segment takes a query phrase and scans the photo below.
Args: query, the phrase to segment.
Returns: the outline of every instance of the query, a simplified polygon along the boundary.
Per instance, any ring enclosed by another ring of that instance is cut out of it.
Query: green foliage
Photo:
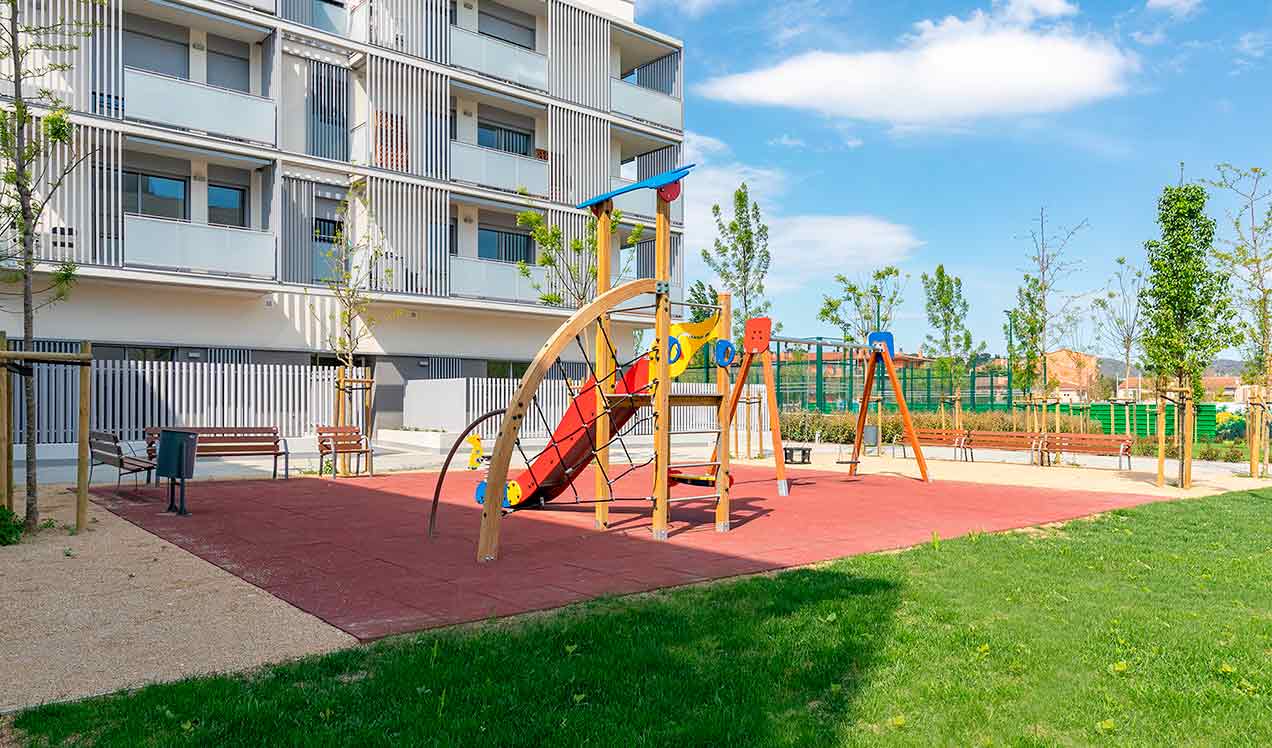
[[[587,219],[583,238],[574,237],[566,244],[561,227],[547,223],[545,215],[533,210],[525,210],[516,215],[517,225],[528,229],[536,245],[536,264],[548,270],[551,278],[544,283],[535,279],[528,264],[523,261],[518,263],[518,271],[538,293],[540,301],[547,305],[579,308],[592,301],[597,293],[597,221],[594,216]],[[644,225],[637,224],[627,238],[625,246],[634,247],[643,240]],[[616,226],[622,221],[622,212],[615,209],[612,213],[612,224]],[[630,260],[620,265],[619,277],[626,276],[630,270]]]
[[[943,264],[939,264],[932,275],[922,274],[921,279],[925,295],[925,309],[928,321],[936,332],[927,336],[924,354],[936,357],[936,369],[940,375],[962,380],[974,358],[985,351],[985,344],[975,345],[971,332],[966,326],[969,304],[963,293],[961,279],[946,272]]]
[[[1238,413],[1220,411],[1216,415],[1215,439],[1219,441],[1232,441],[1244,439],[1246,435],[1247,423],[1245,416]]]
[[[896,309],[900,302],[909,275],[903,275],[897,266],[887,265],[872,272],[867,279],[853,280],[842,274],[836,274],[835,281],[840,285],[840,294],[837,298],[825,294],[817,319],[839,328],[845,342],[864,343],[869,333],[877,330],[890,331]]]
[[[843,444],[852,443],[855,434],[856,414],[847,412],[823,413],[812,411],[784,411],[781,415],[782,439],[791,442],[821,442]],[[990,411],[978,412],[964,411],[962,417],[965,428],[976,431],[1012,431],[1011,413],[1003,411]],[[883,417],[883,441],[888,443],[902,439],[903,425],[898,412],[885,410]],[[911,412],[915,428],[942,428],[942,420],[938,411]],[[1060,431],[1078,433],[1083,432],[1084,422],[1080,416],[1061,415]],[[944,427],[949,428],[952,424],[952,414],[947,411]],[[868,424],[876,424],[876,413],[871,409]],[[1054,431],[1054,416],[1048,416],[1048,429]],[[1017,415],[1017,426],[1022,421]]]
[[[1026,274],[1017,290],[1016,307],[1008,312],[1009,320],[1004,326],[1004,334],[1010,342],[1008,354],[1013,363],[1014,385],[1026,393],[1034,393],[1036,388],[1045,390],[1047,383],[1042,381],[1042,370],[1045,353],[1046,318],[1040,311],[1043,307],[1043,288],[1036,276]]]
[[[1190,386],[1198,400],[1203,396],[1202,376],[1217,354],[1237,342],[1228,274],[1212,272],[1207,261],[1213,245],[1216,222],[1205,214],[1207,194],[1203,187],[1194,184],[1165,187],[1158,204],[1161,238],[1145,242],[1148,274],[1141,292],[1145,316],[1143,343],[1145,369],[1161,381],[1172,379],[1181,386]]]
[[[1219,178],[1203,182],[1228,192],[1238,200],[1239,210],[1228,215],[1231,236],[1214,249],[1214,256],[1220,268],[1232,278],[1236,305],[1240,314],[1239,329],[1245,354],[1244,378],[1250,382],[1272,384],[1272,372],[1268,371],[1269,359],[1272,354],[1272,198],[1272,189],[1265,188],[1264,183],[1268,176],[1264,169],[1257,167],[1245,169],[1224,163],[1217,166]]]
[[[709,306],[718,304],[718,292],[715,287],[700,280],[695,280],[688,290],[687,299],[689,303]],[[690,322],[702,322],[712,316],[712,311],[699,306],[689,308]]]
[[[743,182],[733,194],[733,217],[726,222],[719,204],[713,205],[712,212],[717,228],[717,237],[711,250],[703,249],[701,255],[704,262],[718,277],[724,290],[730,294],[733,307],[733,333],[736,343],[741,344],[747,319],[763,316],[769,312],[771,305],[765,298],[765,282],[772,258],[768,249],[769,227],[763,221],[758,203],[751,201],[747,185]],[[774,324],[774,331],[781,327]]]
[[[0,546],[7,546],[19,543],[24,529],[23,523],[12,510],[6,507],[0,507]]]

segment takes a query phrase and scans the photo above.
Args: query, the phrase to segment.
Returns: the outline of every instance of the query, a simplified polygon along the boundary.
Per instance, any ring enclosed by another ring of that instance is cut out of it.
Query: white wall
[[[308,64],[303,58],[289,54],[283,54],[281,68],[278,80],[279,93],[277,99],[280,114],[279,119],[279,146],[282,150],[300,153],[305,153],[307,112],[305,99],[308,88]]]
[[[635,0],[573,0],[579,5],[592,8],[623,20],[635,22]]]
[[[177,346],[237,347],[292,350],[321,350],[335,305],[328,297],[287,290],[264,293],[103,281],[82,277],[67,300],[40,311],[36,327],[38,337],[116,343],[148,343]],[[496,312],[477,307],[458,310],[378,304],[375,313],[382,321],[364,350],[370,354],[411,355],[433,354],[530,360],[564,318],[513,312]],[[9,337],[21,337],[20,315],[0,313],[0,321]],[[273,306],[266,306],[266,298],[272,296]]]

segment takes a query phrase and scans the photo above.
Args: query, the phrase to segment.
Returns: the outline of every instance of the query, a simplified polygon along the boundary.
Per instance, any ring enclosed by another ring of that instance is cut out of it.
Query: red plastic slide
[[[584,383],[551,436],[553,443],[535,459],[530,467],[509,480],[519,485],[521,499],[514,506],[550,501],[563,493],[593,460],[594,423],[597,417],[596,384],[594,377]],[[649,383],[649,358],[645,355],[630,366],[622,378],[615,381],[615,394],[644,394]],[[626,404],[620,400],[610,410],[610,434],[618,433],[636,412],[635,404]]]

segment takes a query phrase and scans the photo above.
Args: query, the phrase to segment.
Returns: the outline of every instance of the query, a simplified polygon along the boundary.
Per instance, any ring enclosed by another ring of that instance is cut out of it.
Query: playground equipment
[[[895,393],[898,410],[901,416],[904,433],[914,452],[922,481],[929,482],[929,477],[926,463],[893,361],[893,352],[894,340],[892,334],[887,332],[872,332],[867,338],[868,361],[865,376],[862,399],[858,410],[853,452],[848,474],[855,476],[858,471],[863,442],[860,436],[863,432],[868,414],[868,408],[878,364],[882,363]]]
[[[3,506],[12,511],[14,506],[12,422],[9,372],[25,377],[33,376],[34,372],[30,364],[39,363],[79,366],[77,441],[76,517],[75,526],[78,533],[86,528],[88,517],[88,489],[90,466],[89,422],[91,409],[91,383],[92,343],[87,341],[81,343],[79,352],[8,351],[6,335],[0,333],[0,394],[0,491],[3,495]]]
[[[681,180],[692,170],[692,165],[669,171],[579,204],[596,215],[598,247],[612,246],[613,199],[630,191],[649,189],[657,191],[654,277],[633,280],[610,289],[611,272],[609,251],[598,252],[596,299],[576,311],[547,341],[527,369],[503,416],[492,452],[486,481],[478,489],[478,499],[483,505],[477,560],[491,561],[498,557],[500,524],[503,512],[544,505],[567,490],[575,491],[575,503],[594,503],[597,527],[608,525],[608,504],[620,498],[613,495],[614,484],[625,475],[648,464],[653,464],[653,487],[647,499],[653,502],[652,532],[656,540],[666,539],[672,481],[698,485],[700,477],[681,472],[689,468],[709,468],[715,492],[680,498],[676,501],[715,499],[717,531],[729,530],[729,473],[726,437],[733,410],[727,400],[731,346],[715,345],[719,394],[673,395],[671,389],[673,366],[690,359],[689,349],[706,345],[716,331],[730,329],[728,296],[721,296],[708,329],[680,325],[673,345],[670,287],[670,203],[679,197]],[[716,456],[709,463],[677,466],[670,463],[671,413],[672,406],[709,406],[717,409]],[[621,363],[612,336],[611,315],[636,309],[622,306],[646,294],[653,294],[655,340],[652,351]],[[535,395],[550,370],[565,371],[560,357],[570,346],[578,346],[591,376],[577,388],[566,378],[571,400],[559,424],[552,430]],[[636,465],[621,437],[641,406],[651,406],[654,431],[653,457]],[[519,435],[524,420],[532,415],[543,421],[550,433],[547,446],[533,457],[525,454]],[[595,465],[596,499],[584,500],[577,495],[576,480],[589,465]],[[629,455],[628,467],[616,472],[610,468],[610,447],[616,443]],[[513,453],[518,451],[528,466],[514,477],[508,474]],[[595,349],[590,354],[582,338],[588,330],[595,330]]]

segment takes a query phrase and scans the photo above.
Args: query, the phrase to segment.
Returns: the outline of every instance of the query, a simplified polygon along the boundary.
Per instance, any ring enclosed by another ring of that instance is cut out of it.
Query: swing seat
[[[687,474],[672,470],[668,472],[668,477],[670,485],[688,485],[711,488],[716,486],[716,476],[709,474]],[[734,479],[731,472],[728,476],[729,487],[732,487]]]

